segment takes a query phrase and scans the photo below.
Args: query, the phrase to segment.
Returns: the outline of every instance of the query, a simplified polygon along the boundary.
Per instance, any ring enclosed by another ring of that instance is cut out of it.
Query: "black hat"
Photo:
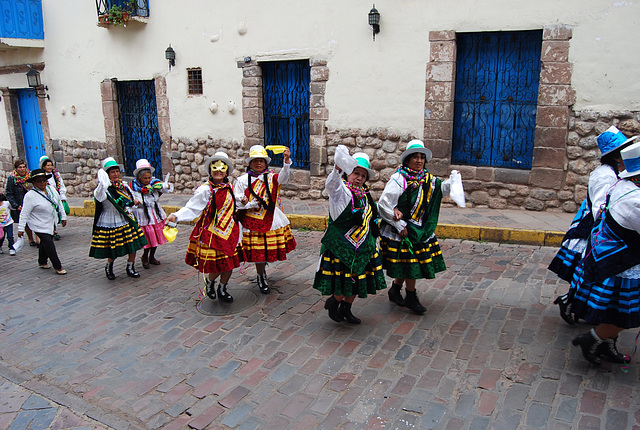
[[[35,169],[30,172],[30,176],[27,180],[28,182],[32,182],[33,184],[34,179],[43,177],[47,179],[47,180],[52,177],[52,174],[48,174],[42,169]]]

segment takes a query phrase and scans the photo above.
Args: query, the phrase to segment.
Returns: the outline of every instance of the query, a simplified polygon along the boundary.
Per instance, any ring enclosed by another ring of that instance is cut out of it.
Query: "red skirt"
[[[242,239],[242,247],[243,261],[260,263],[263,262],[269,262],[282,261],[286,260],[286,255],[296,248],[296,243],[291,231],[290,226],[287,225],[279,229],[269,231],[264,233],[255,231],[244,232]]]

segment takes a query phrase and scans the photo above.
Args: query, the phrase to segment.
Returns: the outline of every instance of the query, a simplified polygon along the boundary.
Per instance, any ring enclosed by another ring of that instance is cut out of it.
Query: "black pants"
[[[39,251],[38,256],[38,264],[43,265],[47,264],[47,261],[50,260],[55,270],[59,270],[63,268],[57,254],[57,252],[54,244],[53,235],[44,233],[35,232],[40,239]]]

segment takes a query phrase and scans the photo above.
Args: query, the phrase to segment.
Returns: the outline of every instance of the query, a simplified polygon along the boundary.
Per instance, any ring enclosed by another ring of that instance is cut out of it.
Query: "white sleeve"
[[[183,208],[172,214],[176,216],[178,222],[183,221],[190,221],[198,217],[206,207],[211,195],[211,191],[208,184],[203,184],[198,187],[190,199]]]
[[[61,221],[62,220],[66,220],[67,216],[61,203],[62,201],[61,194],[58,193],[55,189],[55,187],[51,187],[51,190],[50,190],[59,203],[57,206]]]
[[[35,192],[30,191],[25,194],[23,201],[22,208],[20,214],[18,226],[18,232],[24,232],[25,226],[27,223],[34,207],[34,203],[33,198]]]
[[[612,186],[616,183],[618,179],[616,174],[610,166],[606,165],[601,165],[592,172],[589,177],[588,190],[589,197],[592,204],[591,211],[594,218],[596,217],[602,205],[605,203],[607,194],[610,192]]]
[[[290,167],[292,163],[287,164],[283,162],[283,166],[279,173],[278,174],[278,183],[282,185],[283,184],[287,184],[289,180],[290,176]]]
[[[334,168],[327,177],[325,184],[325,188],[329,196],[329,212],[332,219],[335,220],[339,217],[350,202],[351,198],[351,192],[345,185],[342,180],[342,173],[337,171],[334,165]]]
[[[395,227],[397,231],[402,231],[406,226],[406,221],[402,220],[395,221],[394,209],[397,206],[399,197],[404,193],[406,186],[406,181],[401,175],[394,173],[388,181],[378,202],[378,206],[381,217],[384,221]]]
[[[258,207],[258,201],[254,199],[249,200],[246,205],[242,205],[241,201],[245,196],[245,191],[247,188],[248,174],[243,174],[235,181],[234,186],[234,193],[236,200],[236,210],[252,209]],[[256,180],[260,180],[258,177]]]

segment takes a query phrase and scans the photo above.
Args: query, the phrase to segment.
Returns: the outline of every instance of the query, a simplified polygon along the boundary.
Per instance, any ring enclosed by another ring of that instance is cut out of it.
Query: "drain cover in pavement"
[[[212,316],[220,316],[238,313],[253,306],[257,303],[258,299],[256,295],[253,292],[245,290],[230,290],[229,293],[233,295],[234,301],[231,303],[225,303],[218,299],[212,300],[207,297],[205,297],[200,305],[196,309],[202,314]],[[192,301],[187,305],[192,307]]]

